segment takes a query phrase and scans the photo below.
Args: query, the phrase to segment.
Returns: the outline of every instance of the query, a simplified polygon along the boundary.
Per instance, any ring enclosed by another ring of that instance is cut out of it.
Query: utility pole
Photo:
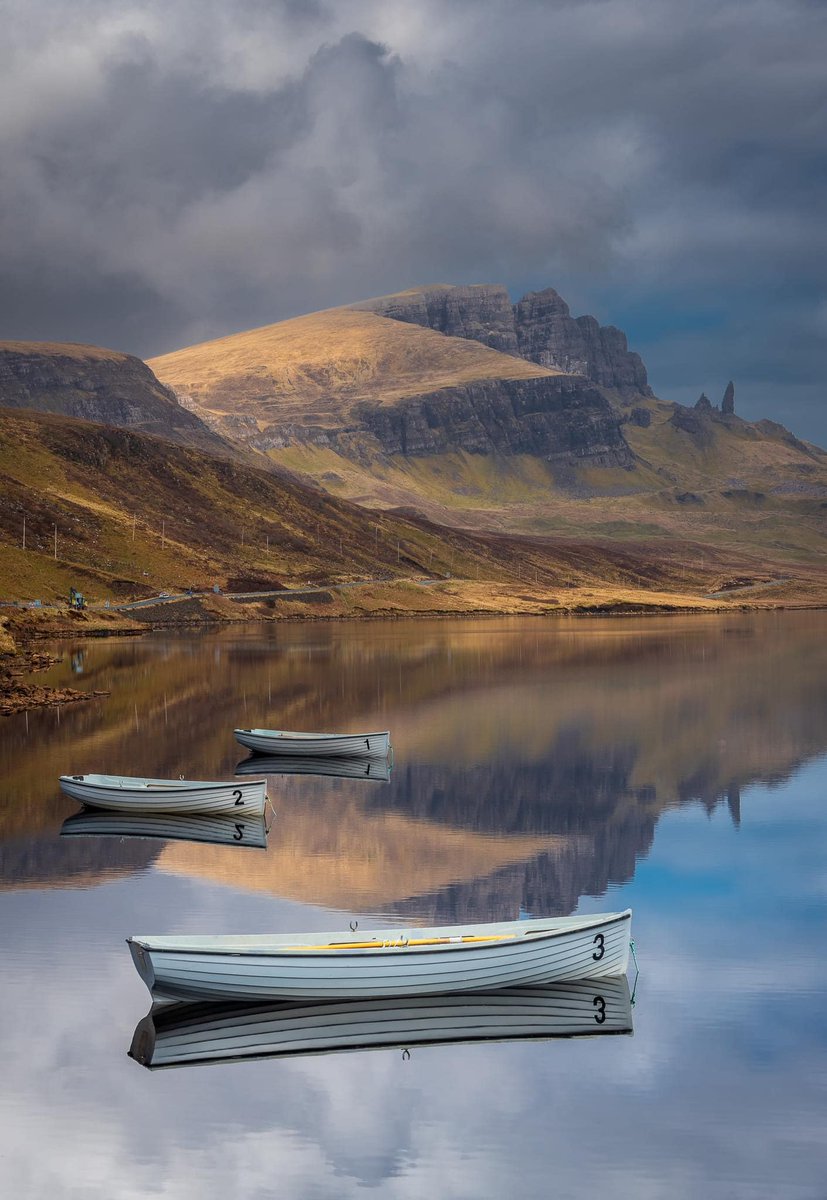
[[[270,534],[266,535],[266,551],[268,555],[269,553],[269,535]]]
[[[133,511],[132,526],[132,542],[134,543],[135,539],[136,527],[136,515]]]
[[[24,513],[23,518],[23,524],[22,545],[22,549],[25,550],[26,548],[26,516]]]
[[[162,520],[162,550],[165,546],[165,522],[166,521]]]
[[[57,559],[57,526],[55,522],[54,527],[54,556],[55,562]]]

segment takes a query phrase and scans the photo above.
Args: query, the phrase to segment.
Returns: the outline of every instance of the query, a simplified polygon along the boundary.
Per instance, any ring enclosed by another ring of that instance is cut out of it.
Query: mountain
[[[191,588],[251,592],[316,585],[319,591],[239,604],[223,598],[193,599],[133,611],[134,618],[168,623],[247,618],[525,612],[713,610],[746,602],[755,605],[824,602],[824,575],[810,564],[798,564],[793,573],[780,560],[674,539],[667,542],[529,537],[440,526],[412,512],[370,512],[275,470],[263,457],[255,467],[145,434],[50,414],[0,409],[0,600],[65,600],[72,585],[94,600],[134,598]],[[24,635],[35,624],[43,635],[65,632],[53,614],[7,609],[1,623]],[[74,614],[78,635],[88,614]],[[746,598],[728,589],[747,585]]]
[[[438,535],[415,529],[402,519],[386,518],[380,528],[372,515],[274,472],[263,459],[257,468],[135,431],[49,414],[0,408],[0,487],[5,502],[0,508],[0,596],[66,597],[70,583],[100,597],[145,594],[162,587],[204,587],[236,577],[254,587],[279,586],[279,582],[410,573],[415,545],[438,561],[447,557],[447,546],[440,556]],[[465,550],[453,550],[463,562]]]
[[[661,554],[644,545],[623,548],[585,540],[576,545],[468,532],[437,526],[413,514],[369,512],[274,470],[263,458],[256,467],[134,431],[44,413],[0,409],[0,599],[65,599],[71,585],[98,599],[150,595],[159,590],[220,587],[238,591],[360,581],[360,587],[337,595],[326,591],[304,602],[314,616],[404,611],[545,611],[621,604],[713,608],[719,603],[703,596],[726,574],[748,575],[760,566],[748,558],[709,554],[702,568],[679,542]],[[185,606],[158,613],[163,619],[187,616]],[[409,581],[425,576],[432,580],[426,587]],[[293,600],[292,614],[306,611]]]
[[[481,346],[476,341],[445,336],[441,332],[354,307],[330,310],[171,353],[149,362],[154,371],[174,390],[182,404],[190,406],[221,434],[239,439],[279,460],[281,450],[296,446],[368,464],[380,459],[450,453],[458,447],[479,454],[534,454],[566,462],[584,460],[596,465],[630,466],[631,456],[609,402],[585,380]]]
[[[463,528],[616,541],[682,539],[783,561],[814,561],[826,552],[827,455],[772,421],[747,422],[731,410],[686,408],[653,396],[641,358],[628,348],[623,332],[587,316],[575,317],[554,289],[529,294],[513,305],[504,287],[434,285],[301,317],[154,358],[149,365],[180,400],[224,436],[233,437],[330,493],[377,509],[414,508],[434,521]]]
[[[0,406],[54,413],[158,435],[173,440],[225,452],[229,449],[196,415],[179,405],[173,393],[161,383],[140,359],[126,354],[90,345],[34,342],[0,341]]]

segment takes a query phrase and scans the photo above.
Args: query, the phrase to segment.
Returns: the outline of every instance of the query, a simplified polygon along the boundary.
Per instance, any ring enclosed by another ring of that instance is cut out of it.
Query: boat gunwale
[[[231,781],[152,780],[139,785],[133,782],[130,786],[117,785],[113,783],[95,782],[87,776],[61,775],[58,781],[95,789],[115,790],[126,793],[145,793],[149,791],[173,791],[178,794],[207,789],[226,789],[233,792],[238,786],[254,786],[260,783],[266,790],[267,782],[266,778],[245,778],[241,785]],[[99,776],[100,779],[114,780],[131,778],[118,776]]]
[[[276,958],[288,955],[293,961],[321,958],[329,961],[332,955],[342,958],[352,956],[363,958],[373,955],[387,957],[394,951],[418,956],[450,952],[512,949],[528,943],[539,944],[561,937],[583,933],[596,928],[610,926],[631,920],[631,909],[602,919],[598,913],[593,920],[581,926],[573,925],[557,930],[529,931],[523,934],[503,935],[495,941],[481,942],[449,942],[434,946],[413,946],[396,943],[383,946],[377,939],[377,946],[350,950],[344,942],[341,949],[333,945],[327,948],[305,950],[288,945],[272,948],[241,949],[237,950],[218,947],[159,946],[143,940],[140,935],[132,935],[126,938],[127,943],[137,945],[150,954],[197,955],[217,956],[229,958]]]
[[[242,733],[256,735],[263,735],[274,739],[279,738],[295,738],[300,741],[311,740],[334,740],[390,737],[390,730],[367,732],[337,733],[318,733],[303,731],[276,730],[264,728],[245,728],[239,727],[234,730],[234,734]]]

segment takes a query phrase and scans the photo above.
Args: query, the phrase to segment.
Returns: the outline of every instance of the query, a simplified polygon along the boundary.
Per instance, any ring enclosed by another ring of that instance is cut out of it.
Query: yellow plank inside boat
[[[452,937],[416,938],[342,942],[319,944],[284,946],[283,951],[326,951],[374,949],[406,948],[415,946],[461,944],[514,940],[517,935],[507,934],[503,935],[467,935]]]

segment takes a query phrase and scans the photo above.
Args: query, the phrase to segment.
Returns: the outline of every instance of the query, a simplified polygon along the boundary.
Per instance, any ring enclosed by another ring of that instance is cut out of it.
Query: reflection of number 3
[[[243,804],[243,798],[241,789],[236,789],[233,791],[233,795],[235,798],[235,806],[239,806]]]
[[[597,951],[593,953],[592,957],[594,961],[599,961],[603,958],[605,951],[605,938],[602,933],[598,933],[593,939],[594,943],[598,947]]]
[[[595,1018],[596,1023],[600,1024],[604,1023],[606,1016],[606,1002],[604,998],[598,995],[593,998],[593,1006],[598,1010],[595,1014]]]

